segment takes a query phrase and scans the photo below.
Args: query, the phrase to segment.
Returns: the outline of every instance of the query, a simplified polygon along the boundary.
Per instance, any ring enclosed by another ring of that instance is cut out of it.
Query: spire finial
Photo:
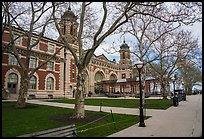
[[[124,44],[125,42],[125,36],[123,42]]]
[[[68,11],[71,11],[70,2],[69,3]]]

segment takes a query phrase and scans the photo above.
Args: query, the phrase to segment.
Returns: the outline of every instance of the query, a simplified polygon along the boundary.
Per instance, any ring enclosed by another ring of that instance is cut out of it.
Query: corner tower
[[[66,36],[71,38],[70,41],[70,43],[72,43],[76,44],[77,31],[78,25],[77,20],[77,16],[72,12],[70,6],[67,11],[65,11],[61,18],[60,22],[59,23],[60,28],[64,36],[65,34]],[[58,39],[61,41],[61,38]]]
[[[125,40],[124,40],[122,45],[120,47],[120,51],[119,49],[120,55],[120,59],[119,63],[122,65],[126,65],[126,66],[131,64],[130,56],[130,52],[129,47],[125,42]]]

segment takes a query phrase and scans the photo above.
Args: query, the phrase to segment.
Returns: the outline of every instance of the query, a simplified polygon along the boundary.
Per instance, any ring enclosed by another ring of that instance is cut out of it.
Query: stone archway
[[[107,89],[109,93],[115,93],[116,91],[116,87],[113,83],[112,85],[109,85]],[[110,81],[117,80],[117,75],[115,73],[111,73],[109,79]]]
[[[9,99],[15,99],[15,101],[18,97],[20,85],[21,80],[21,76],[18,70],[14,68],[13,68],[11,69],[10,69],[6,72],[5,77],[4,87],[5,91],[6,91],[10,94],[7,95],[9,95]],[[18,79],[16,80],[18,81],[14,83],[14,81],[15,79],[14,80],[9,78],[12,78],[8,76],[13,74],[13,76],[15,76],[14,78]],[[10,87],[13,87],[13,90],[10,90]],[[13,85],[9,85],[9,83],[12,83],[10,84],[15,83]],[[9,91],[13,91],[12,93]],[[15,84],[17,85],[14,85]]]
[[[96,94],[98,94],[102,92],[103,90],[102,85],[101,87],[101,82],[104,78],[105,80],[105,76],[103,72],[102,71],[98,71],[95,73],[94,82],[94,90]]]

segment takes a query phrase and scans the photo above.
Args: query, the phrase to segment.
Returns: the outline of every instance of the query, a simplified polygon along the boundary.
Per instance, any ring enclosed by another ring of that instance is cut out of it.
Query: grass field
[[[56,107],[46,106],[34,104],[28,104],[28,107],[27,107],[23,109],[18,109],[14,108],[15,104],[15,102],[2,102],[2,136],[5,137],[13,137],[25,134],[53,128],[64,126],[72,123],[74,122],[69,120],[65,121],[59,121],[53,120],[53,117],[67,116],[68,117],[72,116],[73,112],[73,109],[62,108]],[[98,122],[89,123],[92,121],[87,121],[77,122],[75,123],[77,128],[78,135],[81,137],[104,137],[126,128],[135,124],[139,122],[139,116],[120,114],[113,114],[114,119],[115,123],[114,127],[112,116],[110,113],[100,112],[86,111],[86,115],[87,117],[92,116],[97,116],[104,117],[100,120],[95,120]],[[144,119],[148,118],[150,117],[144,117],[146,118]]]
[[[85,105],[89,105],[98,106],[102,105],[103,106],[115,107],[132,108],[139,108],[140,103],[139,100],[140,99],[98,99],[89,98],[85,99]],[[156,99],[145,99],[144,108],[149,109],[166,109],[172,106],[172,100]],[[54,99],[52,100],[47,100],[45,101],[54,102],[65,103],[74,104],[75,102],[75,100],[73,99]]]

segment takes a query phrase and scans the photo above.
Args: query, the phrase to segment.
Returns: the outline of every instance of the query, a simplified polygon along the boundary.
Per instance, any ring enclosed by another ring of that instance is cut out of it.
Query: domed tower
[[[74,16],[76,15],[72,12],[70,7],[69,6],[68,11],[65,11],[61,18],[61,21],[59,23],[60,28],[63,34],[63,35],[67,35],[67,37],[71,37],[70,43],[76,43],[77,31],[78,25],[77,20],[77,16]],[[61,40],[60,37],[59,40]]]
[[[129,47],[125,42],[125,40],[124,40],[122,45],[120,47],[120,51],[119,49],[120,55],[120,59],[119,63],[122,65],[130,65],[131,63],[130,56],[130,52]]]

